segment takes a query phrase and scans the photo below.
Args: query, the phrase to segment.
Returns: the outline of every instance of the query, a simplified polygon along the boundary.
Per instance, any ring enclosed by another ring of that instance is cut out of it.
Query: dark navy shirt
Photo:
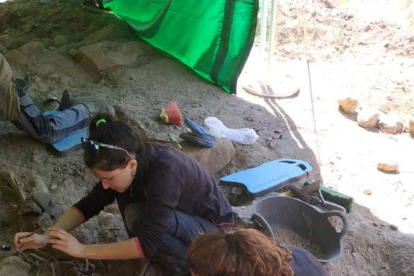
[[[147,143],[145,147],[136,153],[138,164],[137,174],[128,190],[123,193],[119,193],[111,189],[105,189],[98,182],[90,193],[74,205],[81,211],[87,220],[96,215],[116,199],[122,215],[126,206],[132,203],[138,203],[143,206],[142,224],[137,237],[145,257],[150,257],[154,255],[158,248],[166,230],[174,209],[208,220],[218,225],[233,225],[233,215],[231,207],[227,199],[220,189],[214,178],[197,162],[187,155],[173,148],[153,143]]]
[[[290,264],[294,272],[294,276],[329,276],[329,275],[320,262],[310,253],[298,247],[293,246],[289,246],[289,248],[292,252],[293,258]]]

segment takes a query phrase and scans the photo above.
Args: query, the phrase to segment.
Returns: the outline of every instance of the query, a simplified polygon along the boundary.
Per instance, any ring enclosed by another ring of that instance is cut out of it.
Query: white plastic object
[[[225,126],[222,121],[214,117],[209,117],[204,120],[206,125],[209,129],[209,132],[214,136],[218,138],[226,138],[239,143],[244,144],[254,144],[259,137],[253,129],[247,128],[235,129],[231,129]]]

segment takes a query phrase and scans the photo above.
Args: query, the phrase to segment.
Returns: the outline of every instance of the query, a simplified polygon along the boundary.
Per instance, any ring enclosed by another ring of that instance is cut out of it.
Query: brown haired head
[[[187,255],[189,267],[194,276],[293,276],[293,271],[289,263],[292,259],[292,254],[289,249],[274,242],[258,231],[253,229],[243,229],[230,234],[227,234],[221,231],[206,234],[201,236],[193,242],[188,251]]]

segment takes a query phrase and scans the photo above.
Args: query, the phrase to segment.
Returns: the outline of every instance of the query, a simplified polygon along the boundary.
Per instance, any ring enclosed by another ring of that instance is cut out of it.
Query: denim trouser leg
[[[174,210],[167,229],[159,248],[153,258],[161,267],[165,275],[171,276],[188,275],[189,272],[186,258],[186,254],[188,247],[195,238],[204,233],[218,230],[218,228],[211,222],[196,216],[192,216],[182,212]],[[132,204],[125,208],[124,219],[128,234],[131,237],[135,237],[134,232],[136,233],[140,226],[140,209],[139,204]]]
[[[55,115],[50,115],[46,116],[33,104],[26,107],[21,107],[21,114],[22,120],[12,122],[20,129],[24,131],[34,138],[46,143],[53,143],[62,139],[72,133],[88,126],[89,122],[89,116],[85,109],[82,105],[77,105],[59,112]]]

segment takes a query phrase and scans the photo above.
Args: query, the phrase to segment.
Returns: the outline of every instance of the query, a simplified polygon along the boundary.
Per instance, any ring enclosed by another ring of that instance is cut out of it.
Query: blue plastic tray
[[[291,182],[300,180],[302,178],[309,175],[308,174],[312,169],[308,162],[292,159],[280,159],[264,163],[257,167],[235,173],[224,177],[220,179],[220,183],[225,186],[235,187],[239,187],[243,189],[254,198],[267,193],[281,189]]]

